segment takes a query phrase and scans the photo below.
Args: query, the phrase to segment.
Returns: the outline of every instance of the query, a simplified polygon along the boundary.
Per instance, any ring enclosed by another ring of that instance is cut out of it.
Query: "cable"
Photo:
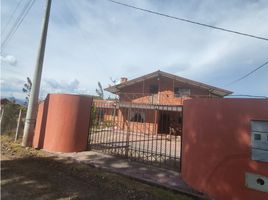
[[[28,13],[33,4],[35,0],[30,0],[24,7],[22,11],[18,17],[17,17],[15,22],[11,28],[9,32],[4,40],[1,44],[2,48],[4,48],[13,36]]]
[[[249,76],[253,73],[262,68],[268,64],[268,61],[267,61],[261,65],[248,73],[241,77],[223,86],[228,86],[233,84],[244,79]]]
[[[22,0],[18,2],[15,8],[12,12],[12,13],[7,21],[7,22],[3,28],[1,32],[2,36],[3,35],[7,28],[14,16],[17,10],[21,4],[24,0]]]
[[[254,35],[249,34],[236,31],[229,29],[227,29],[210,25],[199,22],[193,21],[188,19],[182,18],[177,17],[166,14],[161,13],[154,11],[142,8],[127,4],[119,2],[112,0],[105,0],[107,1],[124,6],[134,9],[146,12],[153,14],[158,15],[165,17],[170,18],[177,20],[182,21],[189,23],[191,23],[197,25],[206,27],[211,28],[218,30],[219,30],[232,33],[257,39],[268,41],[268,38],[266,38]]]
[[[4,40],[0,40],[3,41],[1,44],[5,43],[3,42],[8,39],[9,36],[10,38],[10,35],[14,30],[17,24],[18,24],[22,17],[25,11],[30,4],[30,1],[32,0],[30,0],[27,2],[26,3],[22,9],[22,10],[16,18],[15,21],[11,27],[9,31],[6,35],[6,38]]]
[[[35,1],[36,0],[30,0],[28,4],[26,4],[26,5],[21,13],[17,18],[16,21],[12,27],[4,40],[1,44],[1,47],[4,48],[14,35],[25,18],[29,12],[33,5]]]

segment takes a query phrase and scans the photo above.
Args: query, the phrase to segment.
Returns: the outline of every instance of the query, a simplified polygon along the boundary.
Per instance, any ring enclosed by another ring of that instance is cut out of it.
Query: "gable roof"
[[[181,82],[191,85],[196,86],[201,88],[206,89],[210,91],[210,93],[220,96],[225,96],[233,93],[233,92],[220,88],[209,85],[199,82],[188,79],[178,76],[168,73],[159,70],[152,73],[133,79],[110,87],[104,89],[104,90],[115,94],[119,93],[121,89],[127,86],[128,86],[153,78],[158,77],[160,76],[165,77]]]

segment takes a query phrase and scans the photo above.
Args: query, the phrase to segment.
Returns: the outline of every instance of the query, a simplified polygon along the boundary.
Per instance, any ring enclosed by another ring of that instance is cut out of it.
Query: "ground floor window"
[[[135,122],[139,122],[143,123],[145,120],[145,113],[143,112],[131,112],[130,121]]]

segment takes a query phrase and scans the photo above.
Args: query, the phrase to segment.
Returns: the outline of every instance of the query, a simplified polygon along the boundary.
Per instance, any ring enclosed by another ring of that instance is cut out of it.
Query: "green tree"
[[[25,100],[25,105],[28,105],[29,100],[32,86],[32,82],[30,78],[28,76],[27,78],[27,82],[25,83],[23,88],[22,89],[23,92],[26,93],[26,98],[25,96],[26,102]]]
[[[100,82],[98,82],[98,88],[96,90],[97,95],[102,99],[104,99],[104,92],[102,86]]]

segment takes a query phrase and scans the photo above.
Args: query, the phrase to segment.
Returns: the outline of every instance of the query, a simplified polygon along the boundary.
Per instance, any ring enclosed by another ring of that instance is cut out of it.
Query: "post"
[[[22,108],[21,110],[20,108],[19,115],[17,122],[16,132],[15,137],[15,141],[17,141],[20,127],[21,121]]]
[[[158,117],[158,111],[156,108],[154,111],[154,135],[157,136],[158,134],[158,129],[157,125]]]
[[[1,113],[0,120],[0,124],[2,124],[2,120],[4,115],[4,107],[1,107]]]
[[[42,72],[45,49],[47,34],[48,26],[50,11],[51,4],[51,0],[47,0],[47,2],[45,10],[45,15],[42,28],[42,32],[39,49],[39,52],[36,64],[31,91],[26,117],[24,130],[22,142],[22,146],[29,146],[29,138],[33,136],[36,121],[38,104],[38,99],[39,95],[41,78]]]
[[[131,108],[132,107],[128,108],[128,114],[126,122],[127,124],[127,131],[126,140],[126,144],[125,157],[128,158],[129,152],[129,146],[130,132],[130,124],[131,112]]]

